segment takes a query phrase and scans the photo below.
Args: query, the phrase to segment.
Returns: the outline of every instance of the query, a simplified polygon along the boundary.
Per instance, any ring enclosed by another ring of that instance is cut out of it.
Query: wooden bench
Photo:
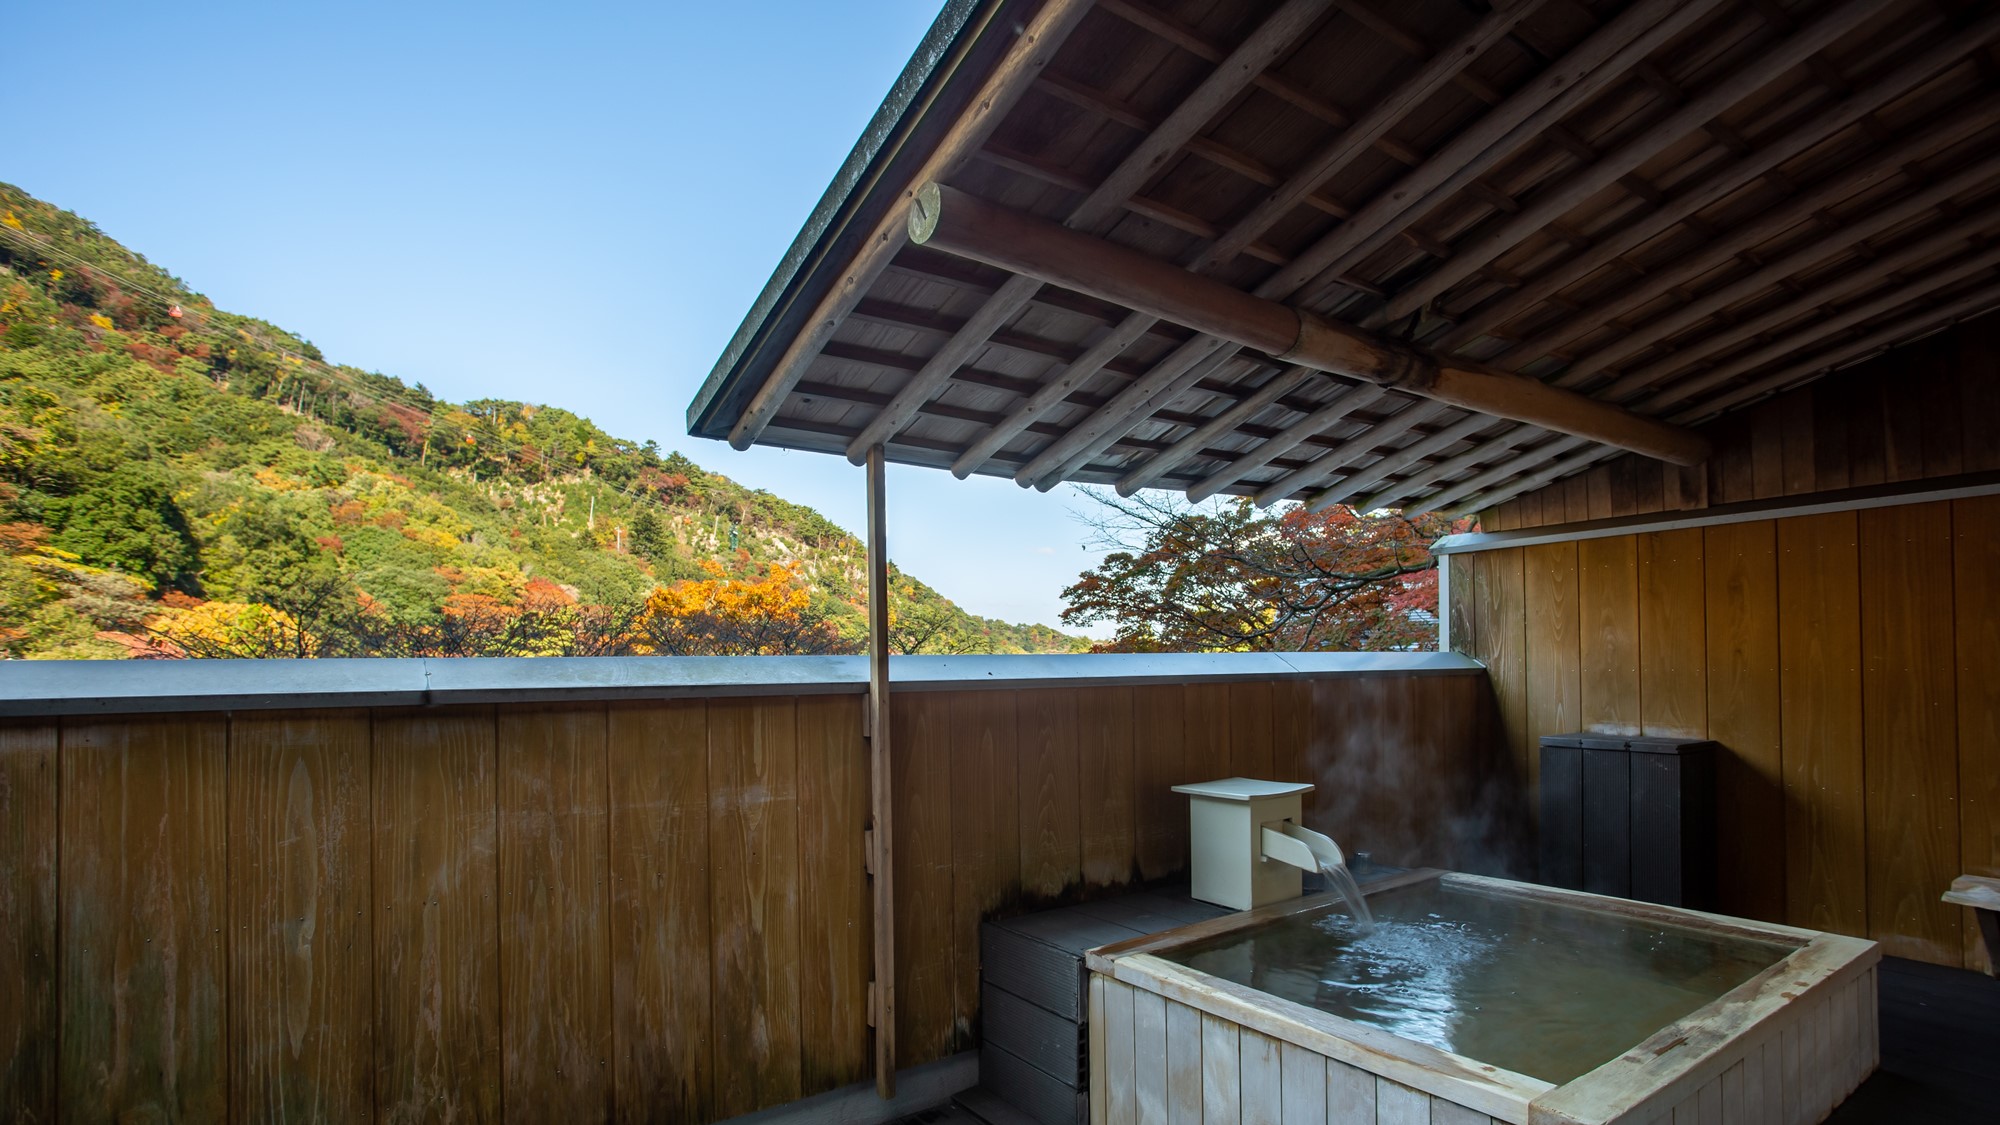
[[[1942,896],[1943,901],[1968,907],[1974,910],[1987,954],[1989,975],[2000,977],[2000,879],[1967,875],[1963,875],[1955,879],[1948,891]]]

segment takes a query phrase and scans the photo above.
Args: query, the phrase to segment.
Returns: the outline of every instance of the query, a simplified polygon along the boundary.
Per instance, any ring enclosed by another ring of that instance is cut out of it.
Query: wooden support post
[[[911,241],[1113,302],[1291,362],[1357,378],[1477,412],[1522,421],[1684,465],[1700,464],[1709,454],[1709,443],[1700,435],[1537,380],[1431,354],[1205,278],[1136,251],[998,206],[934,181],[919,188],[909,214]]]
[[[891,780],[892,727],[889,704],[889,598],[885,490],[885,454],[879,444],[869,449],[866,460],[869,677],[868,713],[871,790],[871,840],[874,970],[870,1009],[874,1024],[876,1083],[879,1095],[886,1099],[895,1095],[895,982]]]

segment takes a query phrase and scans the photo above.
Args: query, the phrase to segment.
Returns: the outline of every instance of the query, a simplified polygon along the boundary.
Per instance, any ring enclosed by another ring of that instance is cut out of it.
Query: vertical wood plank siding
[[[831,696],[22,720],[0,725],[0,1041],[0,1119],[386,1120],[715,1120],[866,1079],[870,919],[861,835],[868,793],[859,696]],[[1186,806],[1166,786],[1251,769],[1321,784],[1316,824],[1387,862],[1452,864],[1482,843],[1426,830],[1461,817],[1504,750],[1489,744],[1478,673],[1190,684],[898,693],[897,788],[901,1065],[919,1064],[971,1046],[978,1028],[977,925],[982,915],[1177,871],[1185,864]],[[1194,1048],[1200,1024],[1168,1015],[1167,1049]],[[1398,798],[1378,805],[1368,795],[1387,784]]]
[[[2000,875],[1996,651],[2000,651],[2000,501],[1984,497],[1476,552],[1471,569],[1490,578],[1453,593],[1476,601],[1451,612],[1477,622],[1473,640],[1456,646],[1487,663],[1499,700],[1527,695],[1528,740],[1573,730],[1714,738],[1726,749],[1718,770],[1719,907],[1726,913],[1871,938],[1899,956],[1979,969],[1985,961],[1967,918],[1937,899],[1958,873]],[[1489,576],[1526,569],[1525,606]],[[1525,627],[1525,657],[1512,643]]]

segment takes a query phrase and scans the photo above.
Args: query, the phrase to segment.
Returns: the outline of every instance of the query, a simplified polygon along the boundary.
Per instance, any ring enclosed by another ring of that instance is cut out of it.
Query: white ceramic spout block
[[[1195,898],[1240,911],[1300,896],[1302,872],[1297,866],[1263,857],[1262,829],[1266,824],[1299,823],[1303,797],[1314,785],[1239,778],[1176,786],[1171,791],[1190,796],[1191,894]]]

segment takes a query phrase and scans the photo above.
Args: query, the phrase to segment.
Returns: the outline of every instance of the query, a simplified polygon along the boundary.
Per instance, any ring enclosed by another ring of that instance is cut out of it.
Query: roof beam
[[[802,378],[813,359],[905,242],[906,215],[894,208],[878,221],[839,281],[822,297],[807,323],[811,326],[796,336],[746,406],[727,439],[735,449],[747,449],[779,411],[790,389]],[[1011,109],[1036,75],[1047,65],[1078,20],[1091,8],[1094,0],[1047,0],[1023,29],[960,118],[917,173],[912,186],[946,174],[977,149]]]
[[[1071,212],[1064,225],[1079,230],[1099,231],[1117,219],[1125,202],[1138,193],[1177,152],[1324,13],[1330,0],[1288,0],[1233,52]],[[888,441],[914,419],[923,403],[939,394],[955,372],[983,345],[987,336],[1023,308],[1040,284],[1018,275],[1007,282],[860,433],[846,451],[851,462],[865,459],[868,447]],[[1130,332],[1133,326],[1129,317],[1115,332]],[[975,466],[953,472],[966,476]]]
[[[1284,360],[1379,384],[1464,409],[1527,422],[1682,464],[1698,463],[1708,455],[1708,443],[1698,435],[1562,389],[1467,362],[1446,359],[1244,292],[1129,249],[1003,208],[934,182],[921,188],[910,212],[911,240],[1054,284],[1124,304],[1155,318],[1185,324],[1212,339],[1254,349]]]
[[[1886,7],[1887,0],[1846,0],[1811,24],[1756,55],[1753,61],[1575,175],[1562,180],[1520,212],[1455,249],[1453,255],[1401,293],[1369,319],[1370,325],[1386,324],[1421,309],[1446,290],[1642,164],[1669,145],[1700,129],[1710,120],[1851,31]]]
[[[2000,8],[1934,45],[1860,90],[1819,111],[1810,121],[1784,127],[1778,134],[1725,168],[1700,178],[1691,188],[1630,226],[1603,235],[1579,255],[1564,261],[1506,297],[1475,311],[1440,341],[1442,349],[1456,349],[1519,316],[1615,260],[1877,110],[1897,96],[1930,79],[2000,33]]]
[[[1333,476],[1350,462],[1416,426],[1446,411],[1445,404],[1415,399],[1401,411],[1377,424],[1366,428],[1352,439],[1310,463],[1283,476],[1259,490],[1255,495],[1257,506],[1266,507]]]

